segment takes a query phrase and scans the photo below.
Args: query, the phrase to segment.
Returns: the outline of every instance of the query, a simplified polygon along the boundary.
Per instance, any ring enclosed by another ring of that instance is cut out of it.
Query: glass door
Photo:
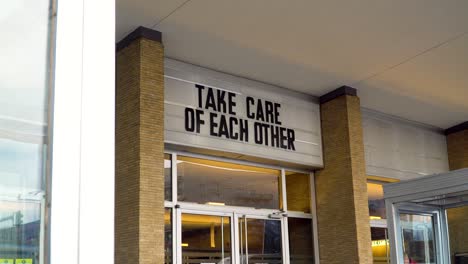
[[[436,221],[435,215],[410,212],[401,212],[399,217],[404,260],[407,263],[424,263],[433,264],[437,263],[436,254],[435,229]]]
[[[398,253],[399,263],[436,264],[446,263],[444,258],[447,249],[443,246],[442,240],[446,235],[446,230],[443,229],[441,223],[446,221],[445,216],[440,209],[431,207],[412,205],[399,205],[397,211],[398,213],[395,219],[396,225],[398,245]]]
[[[179,247],[181,254],[178,262],[184,264],[200,263],[209,264],[231,264],[233,244],[231,239],[232,229],[232,214],[219,214],[208,212],[189,211],[183,210],[179,213],[180,221],[180,232]]]
[[[279,213],[275,213],[258,215],[249,215],[233,212],[216,212],[193,209],[181,209],[176,209],[177,257],[176,263],[188,264],[271,264],[288,263],[288,253],[286,240],[287,238],[287,218]]]
[[[244,215],[238,217],[237,232],[239,244],[238,248],[239,264],[272,264],[283,263],[283,230],[282,217],[275,219],[270,218],[252,217]]]

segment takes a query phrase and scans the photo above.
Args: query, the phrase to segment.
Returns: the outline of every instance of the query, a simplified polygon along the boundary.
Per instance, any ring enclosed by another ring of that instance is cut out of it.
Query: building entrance
[[[184,209],[182,204],[181,207],[176,209],[176,220],[181,223],[177,233],[178,246],[181,252],[178,263],[189,264],[193,263],[240,264],[273,263],[271,264],[281,263],[287,258],[283,240],[287,237],[284,226],[287,217],[272,211],[269,216],[265,210],[255,215],[250,212],[245,211],[240,208],[223,208],[223,211],[227,211],[232,210],[232,212],[214,212],[213,208],[203,208],[195,209],[189,205],[192,209]]]
[[[314,246],[316,242],[316,230],[314,209],[313,174],[280,168],[255,166],[252,164],[231,162],[212,157],[175,153],[166,154],[165,168],[166,172],[166,186],[171,186],[166,192],[166,240],[166,263],[197,264],[243,264],[314,263],[317,256]]]
[[[443,263],[441,254],[437,252],[436,245],[437,241],[442,241],[442,232],[440,222],[444,221],[443,216],[438,208],[434,208],[426,206],[407,204],[401,204],[396,207],[397,216],[395,220],[395,225],[398,229],[400,233],[401,245],[401,253],[406,264],[407,263]],[[442,253],[442,248],[438,250]],[[437,247],[441,246],[439,243]]]
[[[468,212],[468,168],[447,173],[429,176],[384,186],[387,209],[389,213],[389,225],[390,243],[394,245],[391,249],[392,263],[460,264],[467,263],[468,247],[466,241],[468,230],[467,226]]]
[[[179,263],[229,263],[232,258],[233,246],[234,246],[232,237],[233,231],[232,218],[232,214],[226,213],[215,213],[207,211],[193,210],[177,210],[180,217],[180,228],[177,235],[181,251]]]
[[[241,264],[256,263],[282,263],[282,260],[285,258],[283,248],[283,237],[287,237],[282,233],[284,232],[283,225],[284,217],[282,217],[275,219],[262,218],[257,216],[248,216],[244,215],[238,218],[238,219],[239,253],[239,261]]]

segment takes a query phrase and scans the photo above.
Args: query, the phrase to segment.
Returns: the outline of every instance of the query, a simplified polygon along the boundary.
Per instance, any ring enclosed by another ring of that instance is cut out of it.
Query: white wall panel
[[[448,171],[448,161],[446,141],[443,131],[436,128],[404,120],[363,108],[362,113],[367,175],[379,176],[405,180]]]
[[[56,63],[53,114],[52,175],[50,234],[50,264],[68,263],[72,264],[95,263],[114,264],[114,173],[115,67],[115,14],[115,2],[111,0],[94,2],[90,0],[77,0],[73,1],[59,0],[57,15]]]

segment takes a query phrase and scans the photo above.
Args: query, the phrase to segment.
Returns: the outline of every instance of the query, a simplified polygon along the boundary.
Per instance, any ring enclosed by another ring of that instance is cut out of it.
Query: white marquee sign
[[[165,142],[173,144],[212,150],[216,150],[305,165],[319,167],[323,167],[319,114],[319,105],[311,97],[300,94],[276,87],[220,73],[172,60],[166,59],[165,74]]]

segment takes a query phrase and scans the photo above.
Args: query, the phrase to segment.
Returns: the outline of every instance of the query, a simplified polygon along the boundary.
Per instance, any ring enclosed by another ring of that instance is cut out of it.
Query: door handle
[[[271,219],[283,219],[281,218],[286,217],[288,216],[286,212],[282,211],[278,211],[280,212],[275,212],[271,214],[270,214],[267,216]]]

